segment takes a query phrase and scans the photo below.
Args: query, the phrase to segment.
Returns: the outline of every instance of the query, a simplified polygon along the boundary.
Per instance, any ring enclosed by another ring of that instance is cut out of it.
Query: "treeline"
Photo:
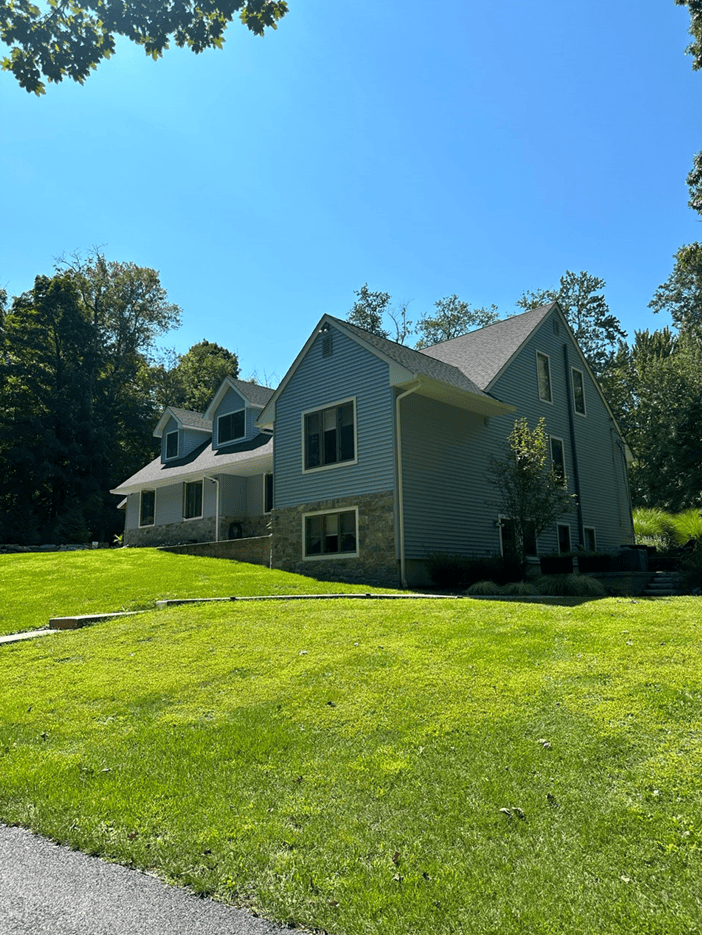
[[[202,410],[225,375],[238,375],[237,355],[204,340],[184,354],[160,357],[155,341],[181,321],[181,308],[170,302],[156,271],[130,263],[110,262],[98,251],[85,258],[78,256],[59,262],[53,276],[37,276],[32,289],[11,300],[0,291],[0,541],[18,543],[104,541],[121,531],[123,521],[117,509],[118,499],[108,491],[153,458],[157,448],[152,433],[159,414],[166,405]]]

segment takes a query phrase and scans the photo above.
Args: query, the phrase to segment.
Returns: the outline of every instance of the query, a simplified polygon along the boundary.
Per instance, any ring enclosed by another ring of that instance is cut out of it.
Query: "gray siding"
[[[593,382],[581,362],[575,345],[562,326],[558,335],[553,330],[554,312],[542,324],[505,372],[493,385],[491,392],[499,398],[517,406],[519,416],[526,416],[531,426],[544,415],[548,433],[563,438],[569,492],[574,493],[574,452],[578,462],[583,525],[596,528],[598,549],[613,549],[632,539],[631,515],[623,464],[623,452],[620,441],[608,412]],[[573,413],[575,452],[572,444],[569,414],[571,387],[570,369],[572,365],[584,373],[586,417]],[[550,356],[553,405],[539,400],[536,370],[536,354],[538,350]],[[574,548],[580,544],[577,513],[564,515],[562,521],[571,526],[571,540]],[[553,551],[557,546],[555,524],[553,529],[539,539],[540,552]],[[564,348],[568,356],[567,375]]]
[[[218,435],[218,420],[220,416],[239,411],[245,408],[245,401],[239,393],[230,387],[226,392],[219,404],[213,416],[213,446],[217,448],[219,444]],[[248,438],[250,429],[248,424],[251,419],[246,419],[245,431]]]
[[[246,515],[247,491],[247,478],[229,475],[220,475],[221,482],[220,505],[220,514],[224,516],[241,516]]]
[[[161,441],[161,458],[162,462],[166,462],[166,435],[174,431],[178,431],[178,458],[184,457],[202,444],[209,436],[204,432],[200,432],[181,428],[172,416],[167,423],[164,429]]]
[[[263,475],[260,474],[246,478],[247,484],[247,515],[252,516],[263,514],[263,509],[264,505],[263,498]]]
[[[381,492],[394,489],[393,424],[393,400],[387,364],[338,331],[332,328],[333,354],[323,358],[320,336],[311,346],[276,403],[274,462],[274,501],[277,509],[332,498]],[[304,473],[302,466],[302,438],[301,413],[307,410],[321,408],[352,397],[356,399],[356,462]]]

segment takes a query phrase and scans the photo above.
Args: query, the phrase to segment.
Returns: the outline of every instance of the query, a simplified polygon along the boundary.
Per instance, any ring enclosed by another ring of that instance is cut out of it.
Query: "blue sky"
[[[38,98],[20,89],[9,74],[0,73],[2,224],[0,235],[0,282],[13,295],[31,287],[35,274],[50,273],[56,256],[101,244],[108,258],[157,268],[170,299],[183,307],[183,326],[161,342],[181,352],[204,337],[239,353],[242,376],[280,379],[323,312],[345,317],[361,284],[410,302],[410,317],[418,318],[441,296],[454,293],[475,305],[495,303],[507,314],[523,290],[554,285],[566,269],[589,271],[607,280],[606,298],[627,331],[667,323],[647,309],[652,293],[672,269],[672,254],[681,244],[702,238],[698,217],[687,207],[686,175],[702,142],[702,73],[694,73],[687,55],[689,14],[670,0],[550,0],[480,4],[449,0],[439,5],[352,0],[290,0],[290,14],[262,40],[233,23],[223,50],[196,55],[174,48],[156,63],[127,42],[81,86],[65,81]]]

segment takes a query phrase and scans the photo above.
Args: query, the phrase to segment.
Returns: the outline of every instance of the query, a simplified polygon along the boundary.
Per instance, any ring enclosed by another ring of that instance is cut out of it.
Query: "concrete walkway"
[[[0,825],[0,934],[5,935],[277,935],[290,929],[253,917],[248,913],[167,885],[146,874],[100,860],[58,845],[22,829]]]

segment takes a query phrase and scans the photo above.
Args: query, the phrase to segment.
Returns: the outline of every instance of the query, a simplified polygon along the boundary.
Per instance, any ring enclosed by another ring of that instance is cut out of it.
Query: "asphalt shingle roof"
[[[184,427],[212,432],[212,424],[211,420],[206,420],[201,413],[169,406],[171,412]]]
[[[477,384],[463,371],[453,364],[427,355],[421,351],[413,349],[381,337],[347,322],[327,316],[347,329],[355,332],[367,343],[375,347],[385,355],[413,373],[418,373],[462,390],[481,396],[487,396]]]
[[[275,391],[273,389],[254,383],[231,378],[229,379],[237,390],[249,400],[253,405],[262,407],[266,405]]]
[[[502,320],[484,328],[450,340],[422,349],[422,354],[455,367],[470,377],[483,390],[490,384],[517,351],[555,306],[555,302],[514,317]]]

